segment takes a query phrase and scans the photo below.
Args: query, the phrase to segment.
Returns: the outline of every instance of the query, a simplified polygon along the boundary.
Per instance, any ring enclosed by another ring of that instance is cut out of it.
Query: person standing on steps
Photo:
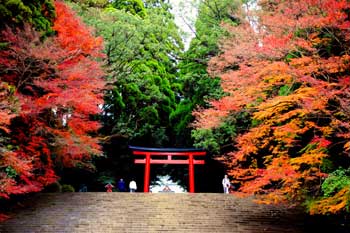
[[[81,184],[80,187],[79,192],[87,192],[88,190],[87,191],[87,186],[85,184]]]
[[[110,183],[110,182],[106,184],[108,185],[105,185],[106,191],[107,192],[113,192],[113,190],[111,190],[115,187]]]
[[[126,190],[125,183],[123,179],[121,178],[118,182],[118,186],[117,184],[118,190],[120,192],[125,192]]]
[[[137,186],[136,182],[132,179],[129,184],[130,193],[131,192],[136,192],[137,188]]]
[[[227,175],[225,175],[222,181],[223,189],[225,194],[228,194],[229,192],[230,185],[230,181]]]

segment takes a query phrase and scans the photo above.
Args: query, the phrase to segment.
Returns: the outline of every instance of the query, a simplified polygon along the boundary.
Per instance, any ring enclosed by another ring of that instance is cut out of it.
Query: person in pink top
[[[105,186],[107,192],[112,192],[112,190],[114,187],[111,183],[109,183],[106,185]]]

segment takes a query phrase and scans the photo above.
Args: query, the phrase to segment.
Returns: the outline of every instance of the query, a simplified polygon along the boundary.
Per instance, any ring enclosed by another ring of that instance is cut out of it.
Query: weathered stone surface
[[[202,233],[206,232],[263,233],[299,233],[304,232],[303,217],[297,211],[283,207],[277,207],[254,204],[251,199],[243,199],[223,194],[207,194],[203,193],[187,194],[161,193],[157,194],[145,193],[62,193],[60,194],[40,194],[35,197],[29,208],[22,209],[11,219],[0,225],[0,233],[6,233],[45,232],[52,233],[81,233],[148,232],[198,232]]]

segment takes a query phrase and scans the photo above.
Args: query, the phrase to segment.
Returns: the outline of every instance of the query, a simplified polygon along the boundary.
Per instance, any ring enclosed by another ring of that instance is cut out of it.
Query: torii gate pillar
[[[149,192],[150,170],[150,164],[188,164],[189,176],[189,193],[195,193],[194,170],[194,165],[199,164],[203,165],[206,162],[203,160],[198,160],[193,157],[198,156],[205,156],[207,152],[201,149],[189,148],[190,149],[184,148],[149,148],[143,147],[129,146],[135,156],[144,156],[144,159],[134,159],[135,164],[145,164],[144,185],[144,192]],[[161,159],[153,159],[154,155],[155,156]],[[175,160],[173,156],[178,157]]]

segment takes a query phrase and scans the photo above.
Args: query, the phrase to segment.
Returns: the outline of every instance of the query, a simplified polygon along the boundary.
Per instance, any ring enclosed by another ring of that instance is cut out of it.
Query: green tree
[[[105,136],[105,150],[108,160],[98,161],[102,173],[113,169],[114,175],[125,173],[128,168],[127,164],[132,164],[129,151],[127,149],[127,144],[150,146],[165,146],[169,144],[170,126],[169,116],[176,106],[176,87],[175,83],[177,71],[177,59],[181,53],[183,45],[172,15],[167,10],[171,8],[165,3],[150,4],[146,3],[144,18],[137,14],[133,14],[129,11],[111,6],[103,8],[84,8],[77,4],[72,4],[86,22],[96,28],[96,34],[103,36],[105,41],[106,67],[110,84],[106,92],[102,118],[104,127],[102,132]]]
[[[115,9],[123,10],[132,14],[133,15],[138,15],[143,18],[146,16],[146,10],[142,0],[114,0],[112,3],[113,7],[117,8]]]
[[[110,4],[110,1],[108,0],[72,0],[72,2],[78,3],[80,5],[85,8],[90,7],[97,7],[101,8],[106,7]]]
[[[25,1],[19,0],[5,0],[0,2],[0,20],[1,22],[0,27],[1,30],[5,24],[12,25],[18,25],[23,26],[23,23],[26,22],[32,24],[38,30],[47,31],[51,31],[52,22],[55,16],[55,12],[54,5],[52,0]]]
[[[180,95],[181,97],[176,109],[171,116],[171,120],[174,127],[177,143],[182,144],[192,145],[191,136],[191,129],[190,124],[194,119],[191,112],[198,107],[208,108],[207,99],[217,99],[223,95],[220,85],[220,79],[211,77],[207,74],[207,67],[209,59],[219,53],[218,43],[219,39],[226,36],[226,30],[219,25],[224,21],[234,25],[239,24],[239,19],[233,16],[233,12],[240,7],[239,1],[225,0],[226,1],[212,0],[204,0],[199,2],[198,11],[198,17],[195,23],[195,38],[191,41],[190,48],[183,55],[179,64],[179,75]],[[202,137],[194,132],[193,135],[194,139]]]

